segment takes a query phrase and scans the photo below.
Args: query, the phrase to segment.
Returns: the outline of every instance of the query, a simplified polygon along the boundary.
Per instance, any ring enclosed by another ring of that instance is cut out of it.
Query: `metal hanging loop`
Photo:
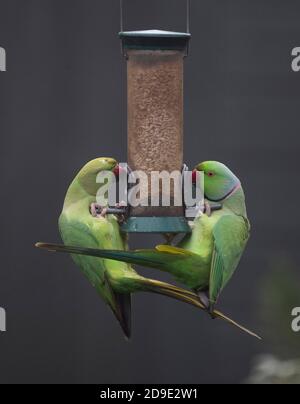
[[[124,9],[123,0],[120,0],[120,32],[123,32],[124,27],[123,20],[123,15]]]
[[[187,16],[186,31],[188,33],[190,33],[190,0],[186,0],[187,4],[186,5],[186,12]]]

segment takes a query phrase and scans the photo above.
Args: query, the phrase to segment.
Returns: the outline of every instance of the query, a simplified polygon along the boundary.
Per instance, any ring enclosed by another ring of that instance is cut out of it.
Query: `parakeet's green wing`
[[[66,214],[62,213],[62,214],[59,220],[59,227],[60,231],[64,244],[69,245],[76,245],[93,246],[94,248],[98,248],[98,242],[91,231],[87,224],[81,221],[77,221],[73,216],[70,217]],[[95,258],[86,260],[82,258],[77,255],[72,255],[72,258],[90,282],[95,288],[99,283],[104,285],[104,274],[105,268],[100,260],[94,259]]]
[[[250,234],[250,226],[248,220],[241,216],[233,215],[226,215],[220,219],[213,229],[214,247],[211,266],[210,281],[210,288],[209,293],[211,302],[214,303],[216,302],[220,293],[232,276],[241,258]]]
[[[130,294],[121,296],[117,293],[111,287],[108,273],[103,260],[99,258],[83,256],[72,254],[72,257],[74,261],[97,291],[110,307],[115,314],[127,337],[130,338],[131,298]],[[94,232],[89,228],[89,224],[82,221],[77,221],[71,213],[70,217],[67,213],[62,213],[59,222],[59,227],[62,238],[66,245],[79,245],[87,247],[96,248],[100,247],[97,239],[94,235]]]

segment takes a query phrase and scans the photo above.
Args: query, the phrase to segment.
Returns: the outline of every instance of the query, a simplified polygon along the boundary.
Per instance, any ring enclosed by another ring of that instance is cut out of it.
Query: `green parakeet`
[[[131,267],[120,262],[146,266],[171,273],[177,280],[198,293],[208,292],[209,304],[201,295],[201,303],[198,298],[198,307],[203,308],[209,305],[212,314],[223,319],[257,337],[257,335],[233,322],[221,313],[214,310],[214,305],[220,293],[231,277],[237,266],[247,242],[250,228],[246,212],[244,194],[239,180],[226,166],[217,162],[206,162],[197,166],[196,170],[205,172],[205,195],[208,201],[222,202],[223,208],[210,216],[203,214],[196,218],[193,224],[193,233],[189,235],[176,247],[161,245],[152,250],[126,251],[126,245],[120,234],[116,217],[111,215],[101,219],[96,219],[91,216],[89,208],[95,199],[95,189],[87,189],[84,183],[95,186],[95,174],[100,169],[98,161],[96,170],[92,170],[94,176],[88,178],[79,174],[68,193],[65,207],[59,223],[65,246],[41,243],[36,246],[53,251],[66,252],[79,255],[73,255],[75,261],[83,270],[105,300],[111,307],[124,328],[129,314],[125,315],[124,302],[128,312],[130,293],[139,290],[148,290],[169,295],[197,306],[197,294],[174,288],[175,287],[140,277]],[[101,159],[101,169],[113,169],[117,162],[106,159]],[[79,190],[83,193],[82,198],[78,197]],[[74,198],[77,203],[71,203]],[[92,257],[101,257],[103,260]],[[85,173],[90,171],[85,169]]]
[[[199,293],[202,301],[212,310],[221,292],[230,280],[238,265],[242,256],[250,236],[250,223],[247,217],[247,213],[244,192],[240,181],[224,164],[212,161],[208,161],[200,164],[195,168],[195,172],[199,171],[204,173],[204,193],[208,202],[222,202],[222,209],[210,215],[201,215],[195,220],[192,235],[184,239],[178,247],[184,250],[201,256],[198,266],[199,270],[197,274],[201,275],[198,279],[194,276],[189,279],[182,278],[182,282]]]
[[[97,249],[110,249],[124,251],[127,247],[126,239],[121,235],[118,220],[115,215],[105,214],[105,208],[101,214],[97,213],[96,196],[100,186],[97,179],[99,173],[108,171],[118,175],[119,171],[118,163],[114,159],[108,158],[98,158],[85,165],[74,179],[67,192],[62,212],[59,221],[59,227],[62,239],[66,245],[79,245],[83,247],[91,247]],[[95,288],[104,301],[109,305],[119,322],[126,336],[130,338],[131,300],[131,293],[141,291],[147,291],[162,294],[199,307],[203,308],[192,293],[168,284],[139,276],[130,265],[120,262],[88,256],[73,254],[72,258]]]

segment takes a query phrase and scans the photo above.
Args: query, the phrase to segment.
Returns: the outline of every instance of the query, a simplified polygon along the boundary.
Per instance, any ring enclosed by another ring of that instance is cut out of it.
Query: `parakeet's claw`
[[[176,236],[176,234],[172,233],[164,233],[163,236],[165,238],[167,245],[171,245],[171,244],[175,238]]]
[[[119,209],[127,207],[127,203],[124,201],[122,201],[120,202],[115,205],[116,208],[121,208]]]
[[[105,217],[108,212],[107,208],[105,208],[100,205],[96,203],[92,203],[90,207],[90,212],[93,217],[98,218]]]
[[[93,217],[98,217],[99,213],[99,210],[101,213],[102,207],[96,203],[92,203],[90,206],[90,212]]]
[[[199,204],[197,216],[195,217],[199,218],[203,216],[205,213],[209,218],[212,214],[213,209],[209,202],[205,199],[201,204]]]
[[[101,212],[98,216],[98,217],[105,218],[108,212],[108,209],[106,208],[102,208]]]
[[[194,230],[195,226],[195,222],[193,221],[188,221],[188,224],[192,231]]]
[[[206,199],[204,202],[204,211],[209,218],[212,214],[212,209],[210,204]]]
[[[126,220],[126,216],[128,213],[128,209],[127,205],[125,201],[121,201],[115,205],[116,214],[119,225],[123,225]]]
[[[91,204],[90,211],[93,217],[100,218],[104,218],[108,215],[116,215],[118,220],[119,224],[121,224],[125,221],[127,212],[127,207],[125,202],[121,202],[112,207],[104,207],[98,204],[94,203]]]

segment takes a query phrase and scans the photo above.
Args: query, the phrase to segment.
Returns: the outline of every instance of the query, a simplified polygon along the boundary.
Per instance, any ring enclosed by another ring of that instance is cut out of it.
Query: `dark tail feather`
[[[76,247],[45,243],[37,243],[36,247],[50,251],[91,256],[99,257],[109,259],[121,260],[130,263],[135,263],[132,259],[132,253],[124,251],[99,250],[86,248]],[[145,288],[145,290],[164,295],[189,304],[194,306],[202,310],[207,311],[207,309],[195,293],[161,282],[152,280],[147,280],[145,277],[143,281]],[[261,337],[227,317],[222,313],[216,310],[212,313],[215,318],[221,319],[251,336],[261,340]],[[124,308],[117,313],[114,311],[124,331],[128,329],[128,325],[126,326],[125,318],[128,318],[128,303],[127,301],[127,311],[123,312],[123,313],[127,312],[126,316],[121,314]],[[137,265],[142,264],[142,260],[140,259],[136,263]],[[120,298],[123,299],[124,295]]]
[[[104,274],[106,283],[110,290],[112,297],[113,295],[114,301],[110,306],[118,321],[124,333],[125,337],[129,340],[131,336],[131,294],[122,294],[115,292],[111,286],[110,281],[106,273]]]
[[[145,254],[152,250],[140,250],[135,252],[130,251],[114,250],[105,250],[88,248],[73,246],[67,246],[58,244],[44,243],[37,243],[35,247],[51,251],[65,253],[76,254],[96,257],[113,260],[124,262],[131,264],[140,265],[144,265],[152,268],[156,268],[160,269],[164,264],[164,263],[156,252],[155,257],[145,257]]]

